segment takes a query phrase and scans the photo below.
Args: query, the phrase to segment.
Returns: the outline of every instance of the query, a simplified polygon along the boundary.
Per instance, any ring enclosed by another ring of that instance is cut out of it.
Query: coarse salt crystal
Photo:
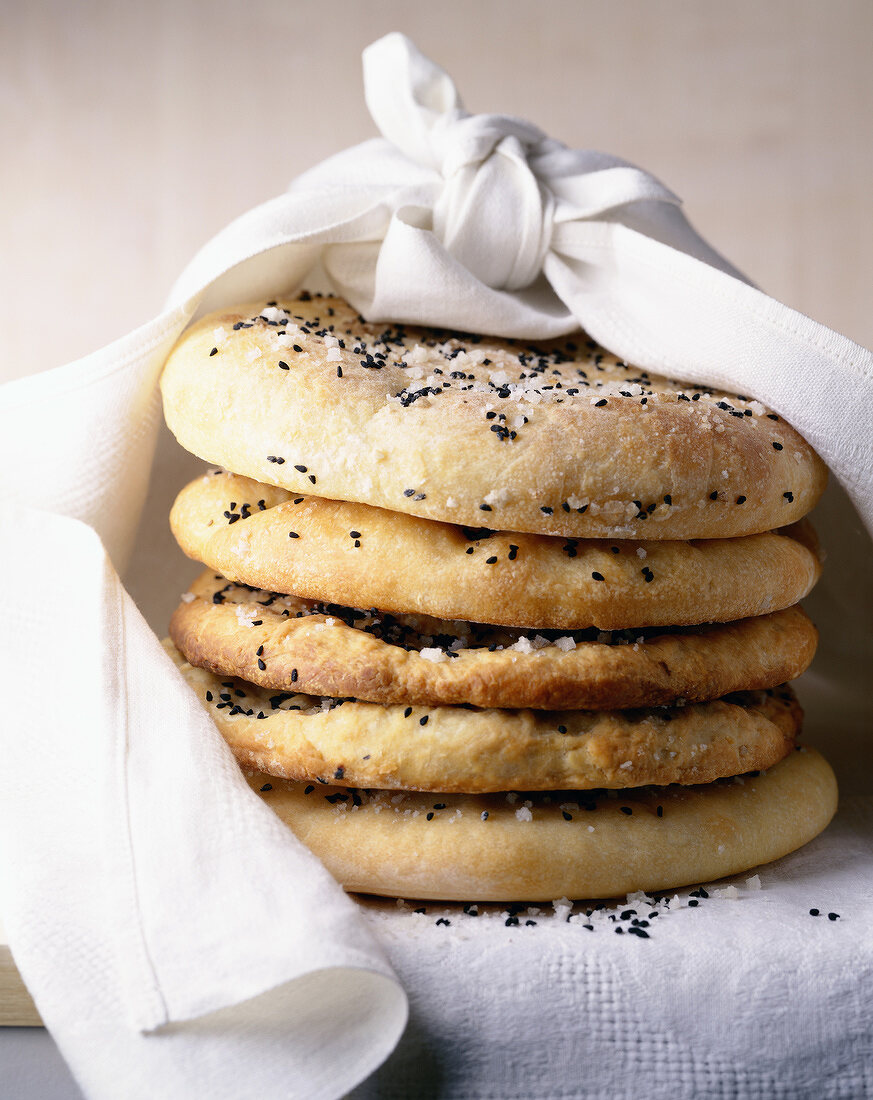
[[[739,892],[736,887],[732,885],[728,885],[727,887],[715,891],[715,897],[725,898],[731,900],[736,900],[739,896]]]
[[[240,624],[251,628],[257,613],[252,609],[248,609],[242,605],[235,605],[235,613]]]
[[[505,489],[493,490],[483,498],[483,502],[491,506],[502,506],[509,502],[511,497],[510,490]]]
[[[630,770],[633,766],[633,761],[624,761],[620,766],[620,770]]]
[[[446,652],[440,648],[424,648],[419,651],[419,656],[424,659],[436,663],[446,661],[448,658]]]
[[[509,649],[525,654],[533,653],[534,647],[530,640],[526,637],[522,635]]]
[[[572,902],[566,897],[562,897],[551,902],[557,919],[563,920],[567,918],[572,910]]]
[[[756,874],[746,880],[746,886],[752,890],[761,890],[761,881],[760,876]]]
[[[342,354],[339,348],[335,346],[331,346],[328,351],[325,359],[329,362],[338,362],[342,360]]]
[[[555,640],[555,646],[564,652],[569,652],[576,649],[576,641],[570,636],[564,636]]]
[[[212,334],[214,343],[219,346],[226,341],[228,337],[227,331],[223,328],[219,327],[214,329]]]
[[[324,336],[324,345],[328,348],[334,348],[338,347],[339,341],[335,336],[331,335]]]
[[[188,603],[193,602],[196,598],[195,594],[189,591],[185,591],[180,597],[183,603]]]
[[[647,551],[642,547],[638,547],[636,551],[637,555],[641,560],[647,558]]]
[[[515,816],[520,821],[528,822],[532,820],[532,811],[525,805],[516,810]]]
[[[455,509],[457,506],[457,501],[452,497],[448,497],[445,502],[445,507],[448,509]]]
[[[279,322],[286,320],[287,315],[285,312],[275,307],[269,306],[261,310],[260,317],[268,321]]]
[[[246,355],[247,360],[251,362],[261,357],[263,353],[260,348],[255,347],[249,349]]]

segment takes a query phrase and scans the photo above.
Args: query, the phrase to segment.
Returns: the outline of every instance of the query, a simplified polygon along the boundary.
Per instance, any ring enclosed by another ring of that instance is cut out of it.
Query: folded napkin
[[[510,336],[549,337],[584,326],[601,344],[644,367],[754,395],[786,416],[820,450],[873,530],[873,425],[865,411],[873,394],[873,355],[752,288],[690,228],[675,196],[645,172],[605,155],[569,150],[519,119],[467,115],[448,76],[396,33],[370,46],[364,56],[367,102],[384,136],[339,154],[297,180],[288,192],[244,215],[207,244],[178,279],[163,315],[86,359],[0,389],[0,479],[4,492],[0,562],[0,656],[10,685],[0,743],[0,904],[16,960],[40,1011],[89,1097],[137,1097],[340,1096],[375,1069],[404,1030],[407,1002],[378,943],[353,906],[315,861],[246,788],[218,735],[171,665],[117,577],[130,552],[148,483],[160,413],[156,383],[165,354],[191,318],[219,306],[292,292],[318,266],[368,319],[414,321]]]

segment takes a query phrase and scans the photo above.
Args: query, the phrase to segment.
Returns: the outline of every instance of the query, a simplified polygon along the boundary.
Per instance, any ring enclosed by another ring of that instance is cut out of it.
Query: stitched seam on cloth
[[[873,381],[873,371],[862,362],[850,358],[840,351],[830,348],[822,342],[803,333],[799,325],[791,326],[785,321],[777,317],[768,316],[758,303],[753,303],[751,310],[756,318],[808,345],[814,346],[826,355],[850,368],[858,371],[865,380]],[[730,293],[726,288],[716,287],[708,287],[720,299],[729,300],[736,304],[744,305],[738,295]],[[635,258],[641,265],[662,274],[662,268],[653,260],[635,253]],[[671,272],[671,277],[693,289],[699,289],[691,278],[684,273]],[[592,242],[585,247],[603,252],[615,252],[615,246],[607,243]],[[769,297],[761,291],[757,291],[783,311],[797,312],[777,300]],[[834,331],[807,317],[811,324],[830,332]],[[665,356],[656,356],[661,363],[669,366]],[[660,245],[664,248],[671,248],[666,245]],[[747,288],[754,292],[754,288]]]
[[[156,1027],[168,1021],[168,1008],[160,989],[152,958],[147,945],[145,931],[142,923],[136,864],[132,836],[128,774],[130,713],[126,674],[125,610],[122,598],[116,602],[115,613],[118,643],[115,650],[115,670],[119,691],[119,717],[122,727],[120,736],[114,738],[116,747],[114,766],[115,778],[120,783],[123,807],[119,815],[119,847],[123,852],[128,871],[131,899],[129,907],[132,925],[135,929],[139,958],[138,966],[149,985],[149,1005],[146,1019],[142,1019],[143,1012],[137,1012],[135,1023],[141,1029]],[[120,580],[114,578],[115,593],[121,588]]]

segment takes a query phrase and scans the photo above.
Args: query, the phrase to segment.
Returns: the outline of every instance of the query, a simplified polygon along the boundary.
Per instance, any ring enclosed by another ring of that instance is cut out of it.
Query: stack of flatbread
[[[814,533],[804,518],[824,488],[826,469],[797,431],[754,399],[676,383],[621,362],[581,335],[540,344],[363,321],[342,299],[304,295],[296,300],[249,304],[207,316],[185,334],[168,359],[162,382],[166,418],[182,445],[217,466],[182,490],[172,510],[171,527],[184,552],[207,566],[172,616],[168,646],[258,791],[349,890],[411,898],[509,901],[604,897],[712,880],[773,860],[806,843],[826,826],[837,806],[834,776],[820,754],[796,745],[803,715],[787,682],[802,673],[813,657],[817,632],[798,604],[816,582],[820,568]]]

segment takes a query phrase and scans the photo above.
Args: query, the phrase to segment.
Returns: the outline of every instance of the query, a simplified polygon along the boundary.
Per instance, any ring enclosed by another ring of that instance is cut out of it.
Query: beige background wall
[[[126,0],[0,0],[0,80],[4,149],[0,162],[0,379],[72,360],[156,314],[175,275],[200,244],[236,214],[283,189],[288,179],[330,153],[374,134],[361,94],[360,50],[388,29],[402,29],[455,76],[470,109],[523,114],[566,143],[611,151],[649,168],[685,199],[689,216],[712,242],[769,292],[869,346],[873,343],[873,2],[869,0],[444,0],[434,3],[273,0],[155,0],[133,3]]]

